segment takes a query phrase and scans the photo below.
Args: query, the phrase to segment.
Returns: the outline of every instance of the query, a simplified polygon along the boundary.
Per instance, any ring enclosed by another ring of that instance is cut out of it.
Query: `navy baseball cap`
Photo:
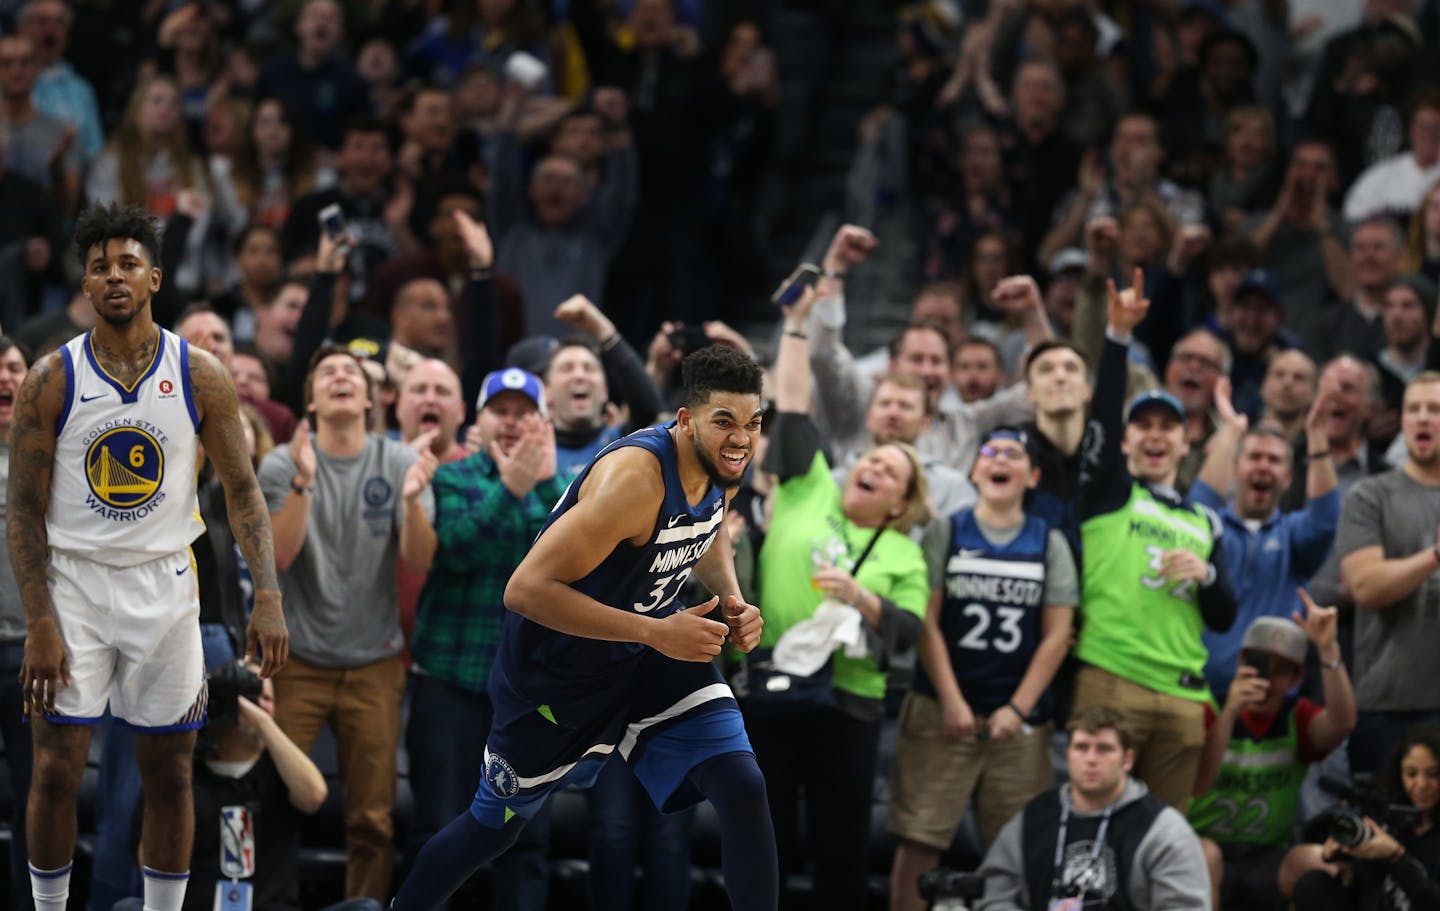
[[[542,381],[536,375],[514,367],[490,372],[484,379],[477,404],[477,409],[483,409],[488,401],[496,395],[506,392],[518,392],[532,399],[542,417],[546,415],[545,395]]]
[[[1126,423],[1134,421],[1138,413],[1146,409],[1154,407],[1163,408],[1172,412],[1177,419],[1183,422],[1185,418],[1183,406],[1177,398],[1163,389],[1152,389],[1135,397],[1128,406],[1126,413]]]
[[[1276,306],[1280,306],[1282,301],[1279,283],[1269,271],[1264,269],[1254,269],[1245,274],[1237,287],[1234,295],[1236,299],[1245,294],[1252,293],[1260,295]]]

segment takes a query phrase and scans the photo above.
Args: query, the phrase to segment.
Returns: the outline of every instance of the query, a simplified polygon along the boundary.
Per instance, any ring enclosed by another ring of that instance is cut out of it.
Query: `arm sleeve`
[[[843,442],[859,436],[864,431],[864,417],[871,391],[869,382],[859,369],[852,354],[841,339],[844,316],[827,320],[815,319],[811,321],[811,367],[814,380],[814,395],[818,413],[824,421],[833,441]]]
[[[1082,447],[1081,472],[1081,520],[1120,508],[1129,494],[1130,480],[1121,446],[1125,425],[1123,412],[1127,373],[1128,346],[1106,338],[1100,359],[1093,396],[1092,417],[1086,431],[1087,438]]]
[[[926,561],[930,589],[943,589],[946,564],[948,559],[951,536],[951,521],[949,517],[940,517],[932,520],[926,528],[920,545]]]
[[[482,382],[486,374],[500,366],[502,358],[498,309],[494,299],[494,284],[491,277],[468,281],[461,293],[465,306],[467,334],[460,345],[462,395],[468,418],[472,421]]]
[[[492,175],[487,207],[487,226],[492,236],[497,254],[505,236],[513,225],[520,219],[523,207],[523,195],[525,191],[520,159],[521,151],[518,137],[512,131],[503,131],[496,134],[492,146]]]
[[[984,400],[965,406],[970,412],[973,418],[978,437],[982,437],[997,427],[1008,425],[1020,425],[1034,418],[1034,408],[1028,397],[1026,383],[1020,382],[1001,390]]]
[[[1204,481],[1197,479],[1192,484],[1188,492],[1189,499],[1193,502],[1209,508],[1218,512],[1224,509],[1226,505],[1224,498]]]
[[[977,911],[1025,911],[1030,907],[1024,876],[1022,833],[1023,811],[1007,821],[986,854],[978,871],[985,881],[985,893],[975,906]]]
[[[876,632],[879,638],[878,646],[874,651],[879,670],[887,670],[893,657],[913,647],[923,627],[925,611],[929,595],[929,583],[926,565],[921,551],[907,540],[908,555],[905,564],[896,566],[889,591],[881,595],[882,613],[880,624]],[[893,532],[882,532],[887,535]]]
[[[1199,840],[1182,815],[1172,808],[1166,807],[1157,817],[1136,851],[1129,880],[1131,897],[1135,906],[1158,911],[1209,911],[1211,904],[1209,875]]]
[[[644,360],[623,336],[607,351],[602,354],[602,362],[614,400],[630,407],[630,421],[626,428],[627,433],[652,424],[665,406],[663,395],[645,369]]]
[[[1290,527],[1291,562],[1296,576],[1307,580],[1317,572],[1328,556],[1335,538],[1340,516],[1341,495],[1337,487],[1319,497],[1308,500],[1303,511],[1284,517]]]
[[[1063,533],[1057,529],[1051,529],[1048,534],[1046,557],[1046,589],[1043,603],[1048,606],[1077,606],[1079,599],[1079,584],[1077,567],[1069,545]]]
[[[290,486],[295,474],[294,463],[289,459],[288,448],[281,447],[271,451],[262,461],[257,474],[257,478],[269,512],[279,512],[291,491]]]
[[[304,414],[304,377],[309,365],[309,359],[323,343],[328,331],[337,280],[335,274],[316,271],[311,280],[307,300],[294,334],[292,351],[286,375],[282,401],[298,414]]]
[[[603,179],[585,208],[588,231],[598,238],[609,255],[613,256],[626,240],[638,197],[638,158],[634,146],[628,145],[612,151],[607,158]]]
[[[1221,553],[1223,545],[1221,537],[1218,533],[1208,559],[1216,574],[1211,585],[1198,587],[1197,600],[1202,619],[1208,629],[1223,632],[1233,626],[1239,610]],[[1211,514],[1212,524],[1218,529],[1218,520]]]
[[[1373,545],[1381,541],[1381,512],[1380,505],[1367,478],[1356,483],[1345,495],[1335,542],[1336,556],[1342,560],[1351,553],[1361,548]]]
[[[1390,863],[1385,871],[1410,901],[1410,907],[1431,909],[1440,907],[1440,884],[1431,878],[1427,870],[1419,859],[1407,853],[1399,859]]]
[[[810,416],[802,413],[787,413],[778,414],[764,463],[763,470],[776,474],[781,482],[806,474],[810,471],[816,456],[822,452],[822,443],[818,429]]]

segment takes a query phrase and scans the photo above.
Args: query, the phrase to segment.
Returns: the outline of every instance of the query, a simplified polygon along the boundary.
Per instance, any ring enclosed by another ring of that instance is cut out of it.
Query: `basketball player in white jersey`
[[[262,676],[272,676],[287,659],[288,639],[280,603],[267,509],[251,467],[231,378],[213,357],[153,323],[150,303],[162,280],[156,224],[142,209],[116,205],[84,211],[76,227],[76,249],[84,271],[82,289],[99,315],[94,329],[36,363],[21,388],[12,425],[8,543],[28,629],[21,679],[33,728],[34,769],[28,807],[29,862],[36,911],[64,911],[76,831],[76,795],[86,763],[91,727],[106,712],[136,731],[136,753],[146,797],[141,844],[145,911],[178,911],[184,898],[193,831],[190,771],[196,730],[205,721],[206,691],[198,623],[198,588],[188,546],[203,528],[196,506],[197,443],[202,442],[225,488],[231,527],[255,581],[255,605],[247,633],[247,654],[263,653]]]

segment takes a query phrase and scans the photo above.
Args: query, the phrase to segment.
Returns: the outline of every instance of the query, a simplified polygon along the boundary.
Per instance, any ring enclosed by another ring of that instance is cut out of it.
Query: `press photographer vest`
[[[1133,905],[1130,898],[1129,877],[1138,848],[1165,805],[1152,795],[1147,794],[1116,808],[1109,819],[1104,844],[1095,862],[1099,877],[1095,889],[1086,894],[1092,899],[1103,898],[1103,904],[1085,904],[1086,909],[1101,908],[1111,911],[1145,911]],[[1061,811],[1060,790],[1052,789],[1029,802],[1022,812],[1022,844],[1025,878],[1030,908],[1043,909],[1054,896],[1055,852]],[[1090,863],[1094,839],[1100,827],[1101,815],[1078,815],[1072,810],[1067,823],[1066,844],[1061,873],[1061,886],[1071,886]]]

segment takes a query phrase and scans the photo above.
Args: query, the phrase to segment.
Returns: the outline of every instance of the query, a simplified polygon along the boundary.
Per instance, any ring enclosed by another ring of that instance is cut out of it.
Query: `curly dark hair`
[[[74,238],[76,256],[83,271],[87,264],[87,257],[91,247],[100,246],[111,240],[135,240],[144,247],[152,266],[159,266],[161,257],[160,228],[156,219],[140,207],[116,202],[107,205],[95,205],[81,212],[77,221]]]
[[[750,357],[730,347],[719,345],[708,345],[689,354],[682,362],[683,401],[685,406],[692,409],[705,404],[713,392],[721,392],[762,395],[763,369]]]
[[[1390,755],[1389,760],[1384,768],[1383,782],[1393,802],[1409,805],[1410,801],[1403,784],[1402,765],[1405,756],[1417,745],[1429,750],[1435,759],[1440,760],[1440,726],[1432,724],[1417,724],[1408,727]]]

